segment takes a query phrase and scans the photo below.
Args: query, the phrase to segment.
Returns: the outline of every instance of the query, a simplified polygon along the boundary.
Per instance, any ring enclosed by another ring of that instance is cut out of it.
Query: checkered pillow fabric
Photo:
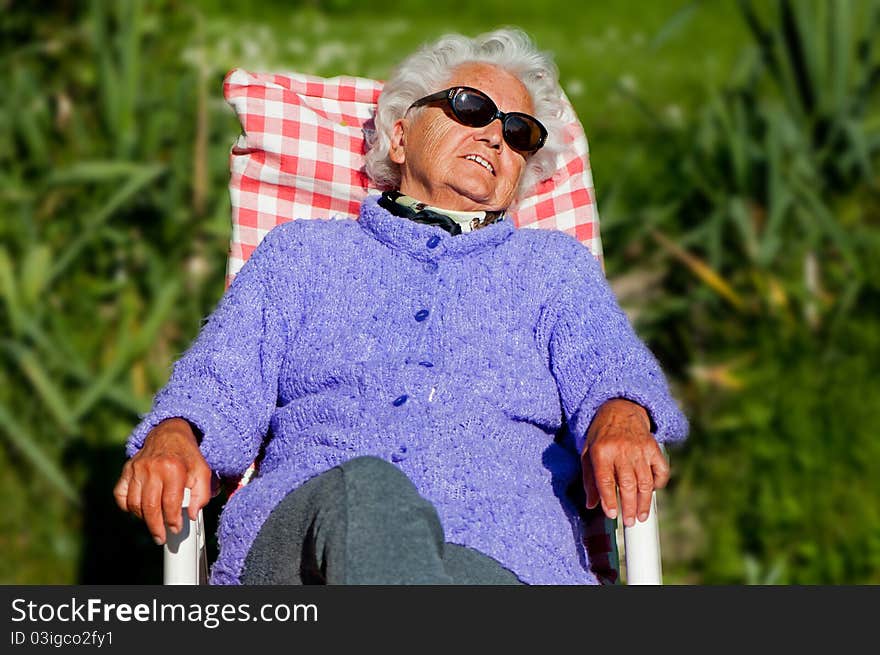
[[[370,129],[382,82],[356,77],[323,78],[296,73],[269,74],[233,69],[224,79],[224,96],[240,120],[242,131],[230,153],[230,192],[233,228],[228,266],[229,282],[264,237],[276,225],[294,219],[323,218],[357,218],[360,203],[368,193],[379,193],[364,173],[364,129]],[[569,106],[564,134],[568,147],[558,159],[557,173],[540,183],[508,213],[518,228],[559,229],[575,237],[601,258],[602,251],[587,141],[582,126]]]

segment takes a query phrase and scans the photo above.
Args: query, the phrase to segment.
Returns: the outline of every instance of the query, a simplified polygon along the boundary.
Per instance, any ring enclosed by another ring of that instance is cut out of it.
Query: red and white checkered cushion
[[[224,96],[240,120],[242,132],[230,152],[230,191],[233,227],[227,278],[229,282],[264,237],[274,226],[296,218],[357,218],[359,206],[368,193],[378,193],[364,172],[364,125],[370,126],[382,85],[380,81],[350,76],[324,78],[296,73],[269,74],[233,69],[224,79]],[[568,147],[558,159],[557,173],[531,190],[509,213],[516,226],[563,230],[575,237],[601,258],[601,243],[587,142],[582,126],[569,105],[565,134]]]

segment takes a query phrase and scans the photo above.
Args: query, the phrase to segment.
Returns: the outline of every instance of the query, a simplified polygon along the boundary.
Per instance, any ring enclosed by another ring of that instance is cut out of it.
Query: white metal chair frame
[[[167,540],[164,549],[164,565],[163,576],[165,585],[192,585],[207,584],[208,572],[203,515],[201,509],[196,520],[190,520],[187,510],[190,500],[190,489],[185,489],[182,507],[183,529],[177,534],[172,534],[166,525]],[[632,527],[623,527],[623,535],[626,569],[625,579],[628,585],[662,585],[662,576],[658,517],[655,491],[652,498],[649,516],[645,522],[636,521]]]
[[[208,571],[203,513],[200,509],[196,520],[189,519],[188,510],[190,499],[190,489],[185,487],[182,508],[182,528],[179,533],[173,534],[166,523],[166,541],[164,549],[163,584],[168,585],[192,585],[207,584]]]

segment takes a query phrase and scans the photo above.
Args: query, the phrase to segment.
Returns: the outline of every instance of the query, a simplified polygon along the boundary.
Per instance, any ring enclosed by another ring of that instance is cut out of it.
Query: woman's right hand
[[[191,519],[196,520],[200,509],[208,503],[212,496],[212,472],[199,449],[198,440],[189,423],[182,418],[165,419],[150,431],[140,451],[126,462],[113,493],[120,508],[133,513],[144,520],[156,543],[162,545],[166,539],[165,524],[169,526],[173,533],[177,533],[183,528],[181,507],[185,488],[190,488],[191,492],[188,514]]]

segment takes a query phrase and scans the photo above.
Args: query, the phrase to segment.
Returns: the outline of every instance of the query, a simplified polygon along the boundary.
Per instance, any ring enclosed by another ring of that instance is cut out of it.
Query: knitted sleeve
[[[243,266],[190,347],[174,365],[169,381],[155,396],[151,411],[143,417],[128,439],[126,452],[131,457],[141,448],[149,431],[165,418],[180,417],[195,425],[202,433],[201,450],[211,468],[222,476],[240,476],[255,458],[276,404],[280,366],[285,352],[286,332],[280,311],[267,296],[266,276],[275,256],[277,235],[270,233]]]
[[[549,349],[551,371],[557,383],[567,423],[579,453],[583,450],[587,431],[598,408],[610,398],[624,398],[640,404],[647,410],[652,422],[652,431],[659,443],[683,440],[688,433],[688,422],[671,395],[665,378],[656,359],[636,334],[606,281],[598,262],[584,247],[572,248],[573,252],[565,254],[566,271],[552,307]]]

